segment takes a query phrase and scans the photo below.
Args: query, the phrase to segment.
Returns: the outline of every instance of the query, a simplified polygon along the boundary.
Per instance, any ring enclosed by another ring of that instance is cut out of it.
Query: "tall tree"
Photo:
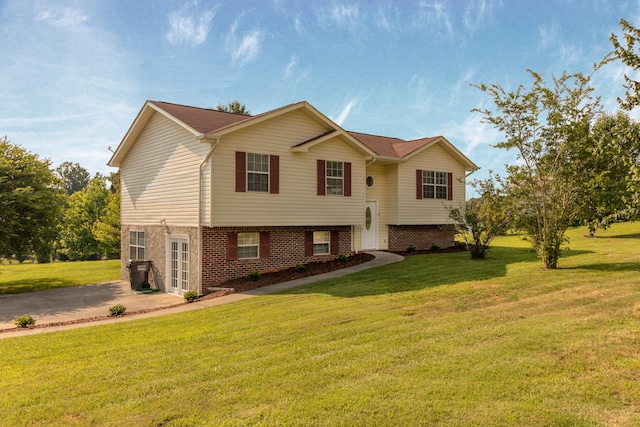
[[[120,224],[120,177],[119,171],[111,173],[108,179],[111,184],[109,188],[110,192],[107,205],[104,213],[95,224],[93,229],[93,233],[100,246],[101,250],[109,257],[114,257],[119,258],[121,249],[120,245],[121,241]]]
[[[51,253],[52,244],[57,234],[57,226],[64,202],[64,192],[58,189],[60,183],[51,169],[51,163],[49,159],[42,160],[35,154],[29,152],[20,146],[12,144],[6,137],[0,137],[0,255],[8,256],[15,255],[19,257],[32,252],[43,254]],[[49,260],[44,255],[42,261]]]
[[[225,104],[227,105],[219,104],[216,108],[217,111],[221,111],[245,115],[250,115],[251,113],[246,107],[245,105],[236,100],[235,100]]]
[[[622,43],[614,33],[610,38],[614,48],[613,52],[605,58],[605,61],[615,59],[619,59],[626,65],[636,71],[640,70],[640,54],[637,45],[640,45],[640,29],[636,28],[627,21],[621,18],[620,25],[624,33],[623,37],[624,41]],[[625,73],[624,78],[625,82],[623,86],[626,90],[625,99],[618,99],[621,106],[625,109],[629,110],[636,106],[640,105],[640,82],[632,79]]]
[[[517,161],[515,165],[507,165],[504,189],[511,203],[514,214],[514,226],[522,230],[548,269],[556,268],[562,245],[566,240],[565,233],[568,227],[580,217],[582,205],[580,201],[584,196],[583,178],[585,159],[589,154],[590,132],[591,122],[601,114],[600,100],[591,96],[593,89],[590,85],[590,76],[563,73],[559,78],[554,77],[551,86],[547,85],[541,74],[529,71],[533,81],[532,87],[527,90],[521,84],[514,92],[508,92],[496,84],[475,86],[492,97],[496,111],[485,109],[473,109],[482,114],[484,121],[496,127],[506,138],[495,147],[517,151]]]
[[[62,245],[68,256],[72,259],[86,260],[103,254],[101,245],[94,233],[94,227],[104,216],[109,200],[110,192],[106,187],[105,181],[98,176],[90,182],[88,187],[69,196],[67,209],[65,211],[61,234]]]
[[[633,218],[637,215],[638,207],[635,196],[638,192],[638,184],[640,180],[638,174],[638,161],[640,157],[640,123],[631,119],[628,115],[620,112],[614,115],[606,114],[600,117],[595,123],[592,129],[591,142],[587,148],[589,154],[584,161],[583,205],[581,223],[585,223],[589,228],[591,234],[595,233],[597,228],[605,228],[614,221]]]
[[[60,178],[64,189],[68,196],[87,187],[91,179],[89,172],[79,164],[67,161],[60,164],[56,169],[56,173]]]

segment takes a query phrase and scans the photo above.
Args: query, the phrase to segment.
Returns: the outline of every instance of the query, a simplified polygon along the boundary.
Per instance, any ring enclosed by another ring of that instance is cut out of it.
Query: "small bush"
[[[259,280],[260,276],[260,274],[257,270],[253,270],[255,271],[250,272],[248,276],[248,279],[251,281],[255,281]]]
[[[184,300],[188,303],[192,303],[198,300],[198,294],[195,290],[191,290],[186,292],[183,295]]]
[[[411,253],[415,253],[417,250],[415,245],[410,245],[408,246],[406,251],[411,254]]]
[[[121,316],[125,314],[126,310],[125,306],[121,304],[117,304],[109,308],[109,315],[113,317]]]
[[[439,244],[433,243],[431,247],[431,250],[434,251],[438,251],[442,248],[438,245]]]
[[[298,264],[294,267],[294,271],[297,272],[303,272],[307,270],[307,266],[303,264]]]
[[[27,328],[31,326],[35,325],[36,322],[34,318],[30,315],[25,314],[25,315],[19,317],[15,319],[15,323],[17,327],[18,326],[22,328]]]
[[[339,254],[337,258],[338,261],[341,262],[347,262],[348,258],[345,254]]]

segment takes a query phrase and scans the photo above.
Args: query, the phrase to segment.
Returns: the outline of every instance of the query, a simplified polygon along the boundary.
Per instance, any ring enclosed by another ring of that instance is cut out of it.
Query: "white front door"
[[[377,201],[367,201],[365,204],[365,221],[362,233],[361,244],[363,250],[370,249],[377,249],[378,245],[378,228]]]
[[[189,290],[189,241],[188,237],[182,237],[168,236],[168,254],[167,258],[168,262],[167,269],[167,292],[173,293],[177,295],[181,295],[185,292]]]

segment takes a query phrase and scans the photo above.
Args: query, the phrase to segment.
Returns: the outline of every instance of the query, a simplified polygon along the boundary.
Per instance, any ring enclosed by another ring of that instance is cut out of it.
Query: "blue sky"
[[[503,163],[513,161],[513,155],[491,147],[501,137],[471,109],[491,106],[491,99],[469,83],[496,83],[510,89],[531,82],[525,70],[560,75],[563,70],[589,72],[592,65],[611,50],[610,33],[618,33],[620,17],[640,25],[639,1],[600,0],[410,0],[396,1],[190,0],[105,0],[61,1],[0,0],[0,135],[7,135],[11,141],[58,164],[65,161],[77,162],[92,172],[108,173],[109,146],[115,149],[146,99],[209,107],[237,99],[256,114],[304,99],[348,130],[409,139],[443,135],[483,169],[474,176],[483,177],[489,169],[501,171]],[[623,66],[615,62],[598,71],[593,82],[608,111],[617,109],[615,98],[622,95]]]

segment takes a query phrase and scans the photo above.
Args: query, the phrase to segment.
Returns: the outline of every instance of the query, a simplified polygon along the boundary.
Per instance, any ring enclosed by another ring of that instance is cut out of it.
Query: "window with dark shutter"
[[[246,192],[246,152],[236,152],[236,187],[235,192]]]
[[[264,231],[260,232],[259,240],[260,250],[259,252],[260,258],[269,258],[270,256],[270,232],[268,231]]]
[[[279,156],[275,155],[270,155],[270,179],[269,192],[273,194],[279,194]]]
[[[326,164],[324,160],[317,160],[317,195],[326,195]]]
[[[453,175],[452,173],[448,173],[447,180],[447,199],[449,200],[453,200]]]
[[[423,197],[423,171],[421,170],[416,170],[416,198],[418,199],[422,199]]]
[[[348,196],[349,198],[352,194],[351,177],[351,171],[352,167],[351,163],[345,161],[344,166],[344,196]]]
[[[228,260],[237,260],[238,258],[237,233],[235,232],[229,232],[228,235],[228,257],[227,255]]]
[[[339,254],[339,231],[337,230],[332,230],[330,234],[331,255],[332,254],[336,255]]]
[[[305,256],[310,257],[308,256],[313,256],[314,249],[313,242],[313,231],[306,231],[305,234]]]

